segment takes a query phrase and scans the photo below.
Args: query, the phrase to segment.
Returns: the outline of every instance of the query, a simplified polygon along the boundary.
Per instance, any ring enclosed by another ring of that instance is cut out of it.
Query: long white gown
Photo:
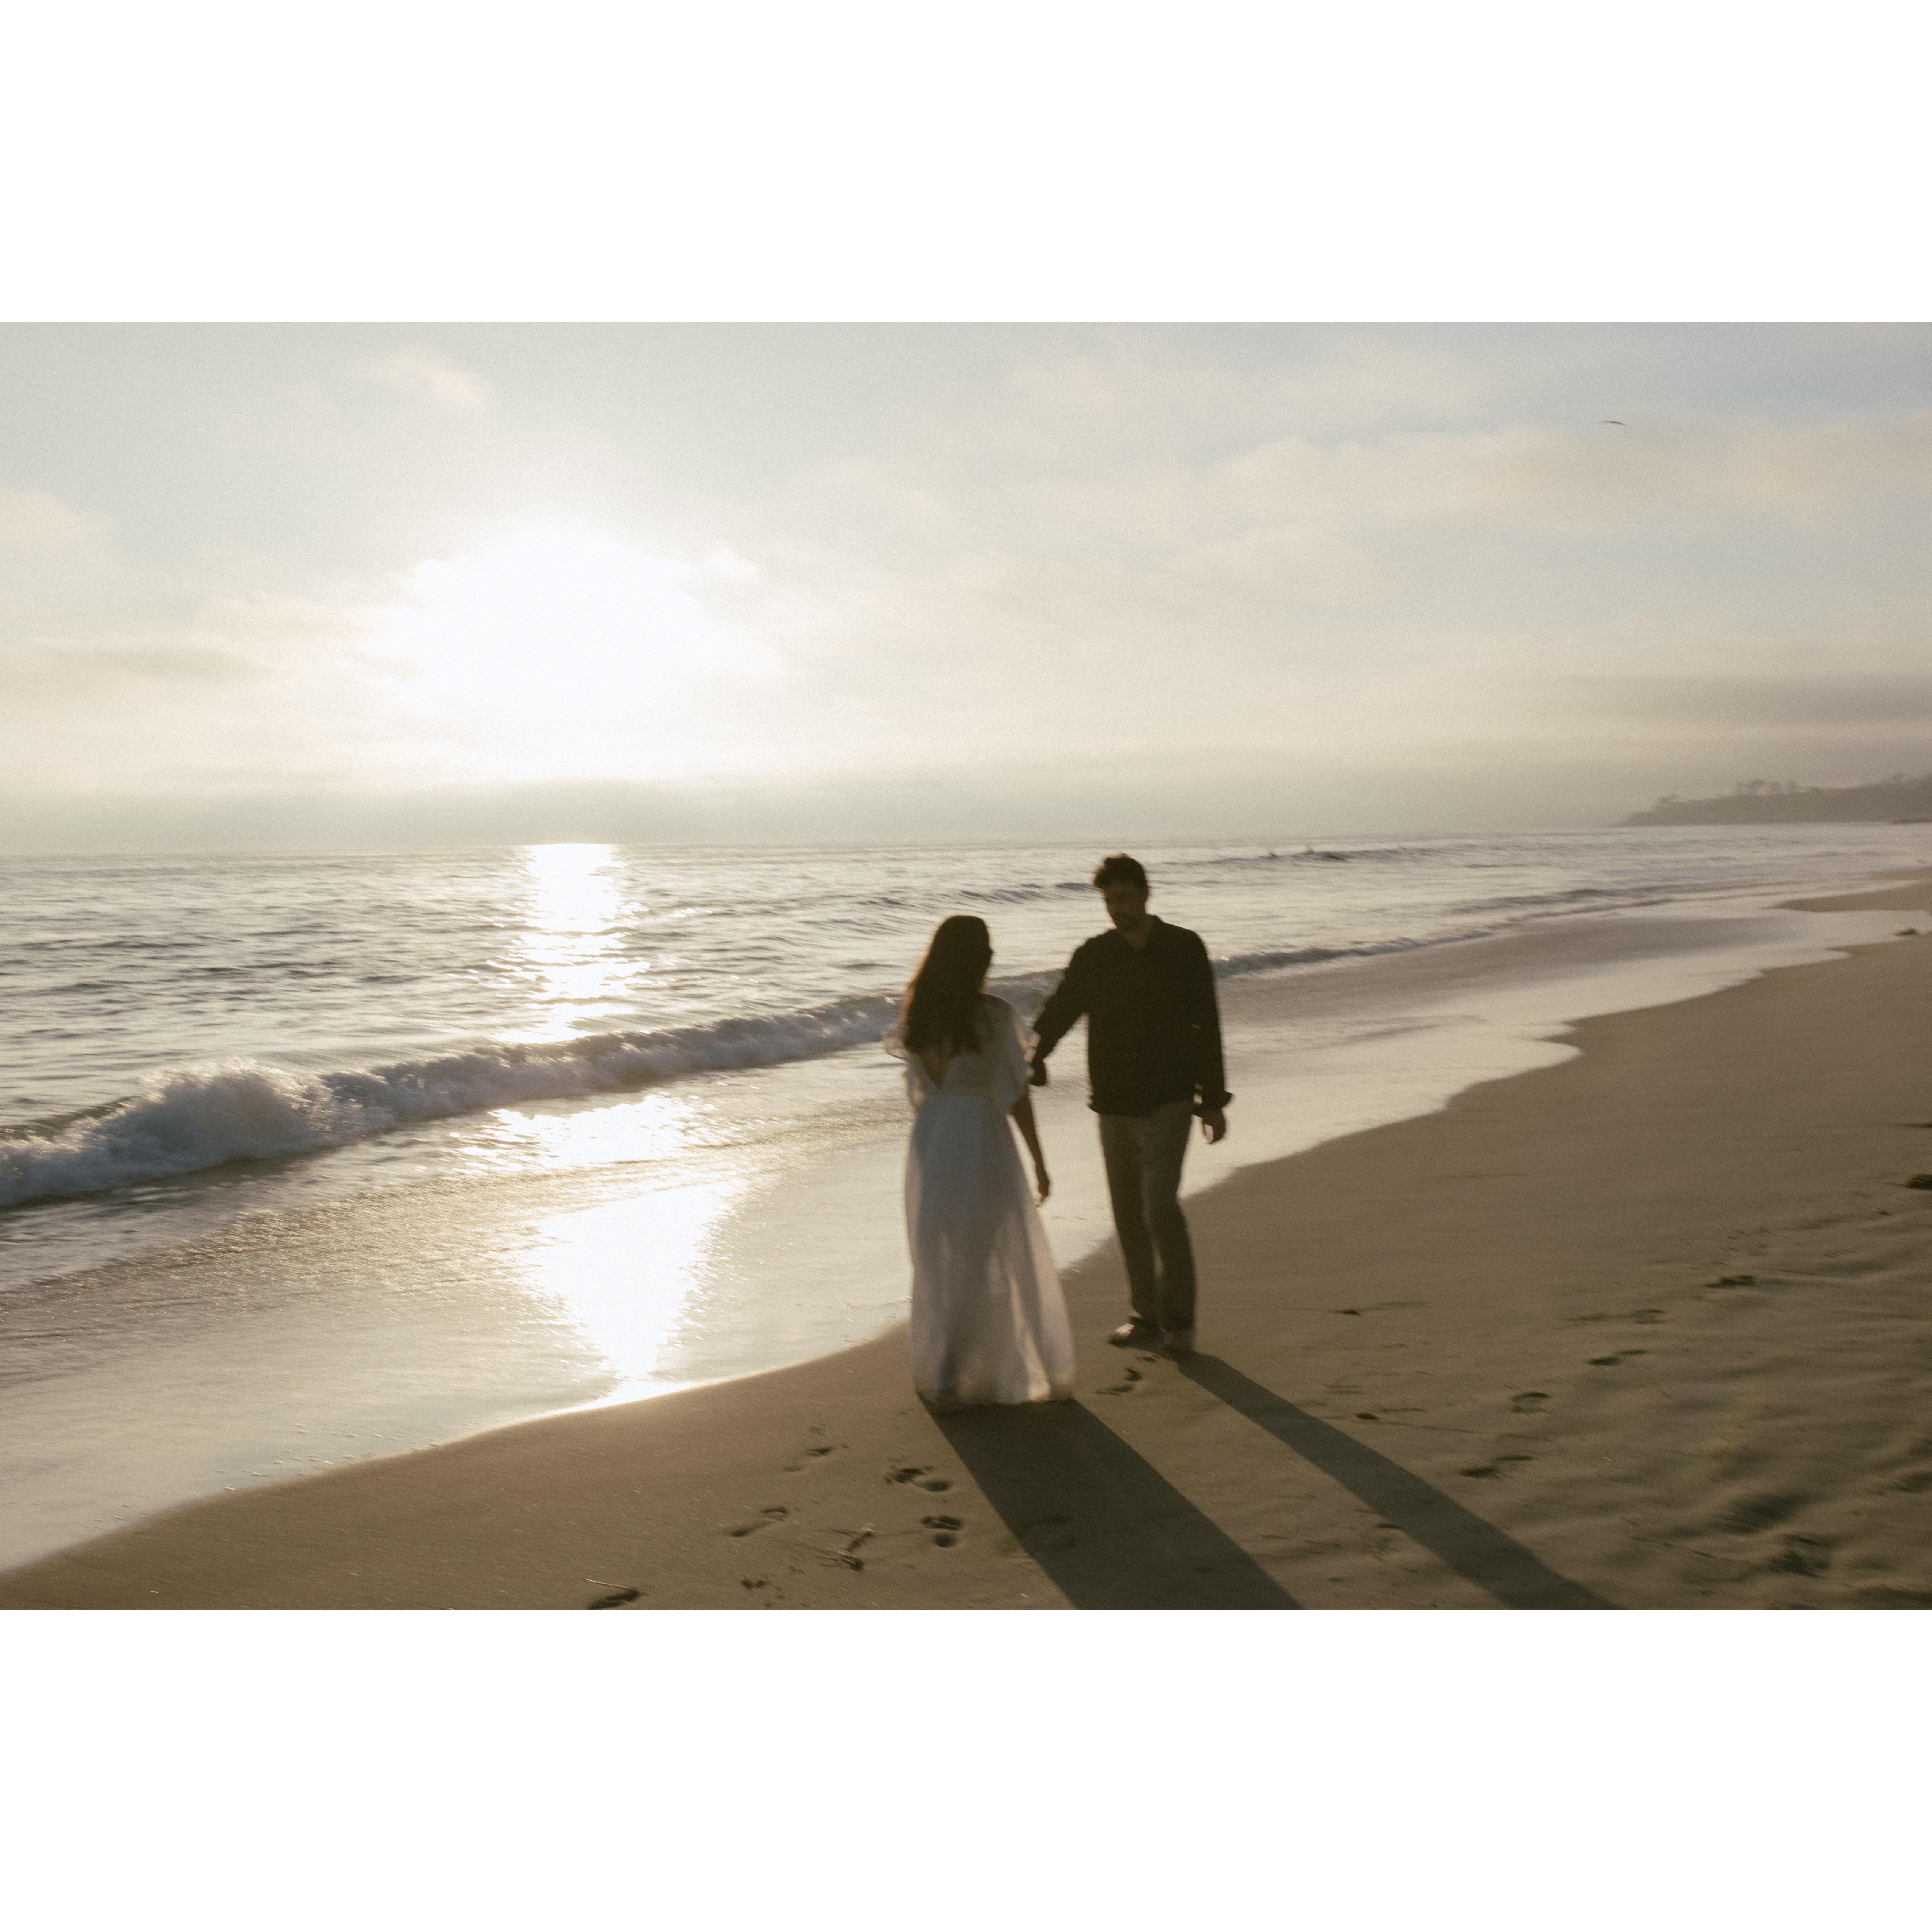
[[[894,1027],[883,1043],[904,1064],[908,1096],[915,1111],[905,1175],[904,1203],[913,1271],[910,1340],[915,1388],[934,1403],[1018,1404],[1071,1396],[1075,1358],[1064,1298],[1009,1114],[1028,1086],[1031,1036],[1011,1006],[992,995],[982,995],[984,1048],[951,1058],[938,1086]]]

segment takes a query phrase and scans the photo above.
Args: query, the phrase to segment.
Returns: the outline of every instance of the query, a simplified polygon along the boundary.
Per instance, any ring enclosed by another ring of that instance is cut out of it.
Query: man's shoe
[[[1158,1344],[1160,1352],[1171,1357],[1178,1358],[1191,1355],[1195,1351],[1194,1332],[1192,1329],[1171,1330],[1162,1334]]]
[[[1118,1347],[1154,1347],[1158,1344],[1161,1331],[1154,1324],[1133,1318],[1116,1328],[1107,1338],[1111,1345]]]

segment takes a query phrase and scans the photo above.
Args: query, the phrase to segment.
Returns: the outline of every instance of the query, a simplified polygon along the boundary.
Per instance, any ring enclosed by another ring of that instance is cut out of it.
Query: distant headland
[[[1619,822],[1624,826],[1820,822],[1932,822],[1932,774],[1912,779],[1898,774],[1882,782],[1835,788],[1757,779],[1739,783],[1729,795],[1690,800],[1671,795],[1660,798],[1651,809],[1634,813]]]

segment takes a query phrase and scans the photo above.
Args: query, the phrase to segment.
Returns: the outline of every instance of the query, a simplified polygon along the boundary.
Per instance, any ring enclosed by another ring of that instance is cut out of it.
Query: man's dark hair
[[[1130,884],[1144,894],[1149,891],[1146,871],[1136,859],[1121,853],[1106,856],[1093,875],[1092,884],[1095,887],[1103,890],[1111,884]]]

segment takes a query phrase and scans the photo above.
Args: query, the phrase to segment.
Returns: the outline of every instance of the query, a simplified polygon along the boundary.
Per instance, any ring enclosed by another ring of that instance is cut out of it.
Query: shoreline
[[[1932,1438],[1914,1421],[1926,1369],[1912,1290],[1932,1244],[1932,1195],[1896,1185],[1932,1158],[1932,1087],[1896,1045],[1912,1036],[1925,970],[1914,946],[1881,944],[1676,1004],[1580,1021],[1564,1038],[1581,1057],[1465,1089],[1447,1108],[1242,1169],[1189,1202],[1204,1277],[1203,1353],[1186,1366],[1120,1354],[1101,1342],[1121,1297],[1117,1264],[1104,1252],[1066,1270],[1081,1360],[1078,1400],[1032,1411],[930,1418],[910,1394],[902,1330],[800,1365],[632,1403],[576,1410],[176,1508],[0,1575],[0,1607],[578,1607],[629,1591],[635,1607],[1529,1607],[1932,1605],[1922,1489],[1932,1488]],[[1932,875],[1904,886],[1787,904],[1798,910],[1932,911]]]

